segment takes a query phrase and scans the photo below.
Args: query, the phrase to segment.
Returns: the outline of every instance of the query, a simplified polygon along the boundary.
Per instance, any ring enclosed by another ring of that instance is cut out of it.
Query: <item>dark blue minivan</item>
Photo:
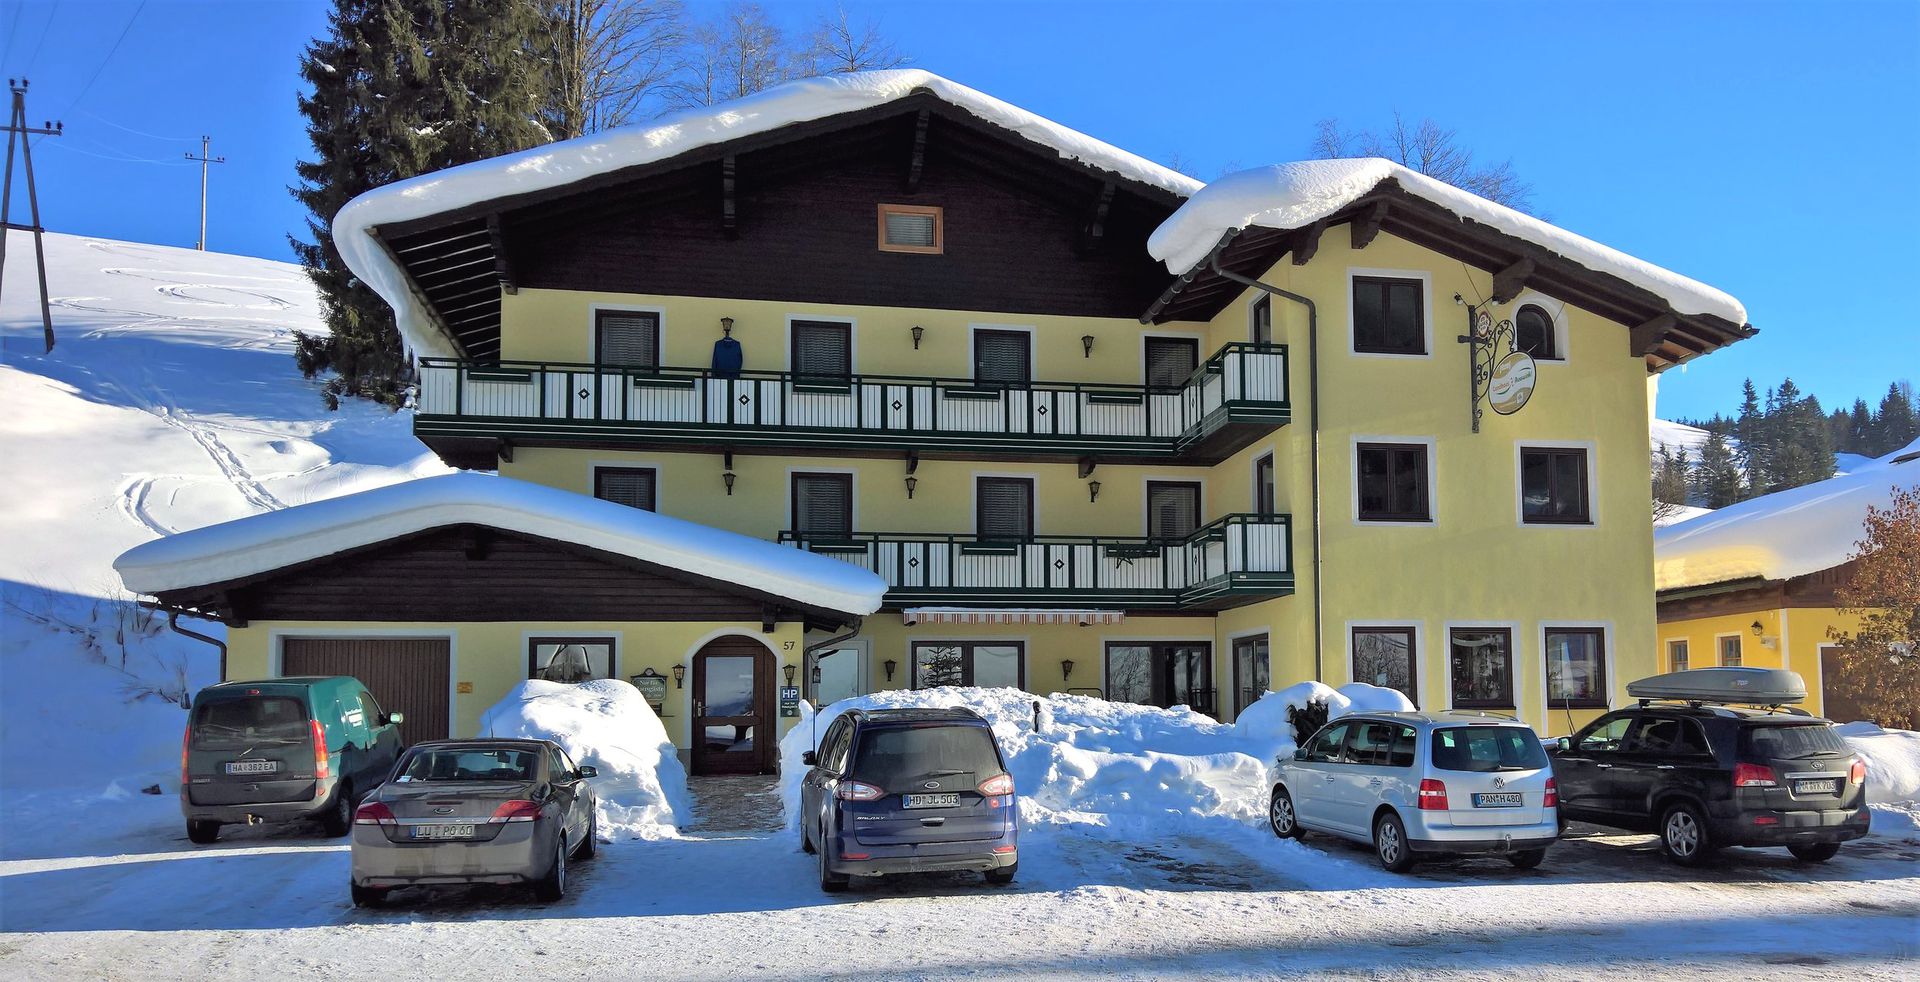
[[[846,889],[850,876],[929,871],[978,870],[993,884],[1012,882],[1018,868],[1018,822],[1014,784],[986,719],[967,709],[852,710],[835,718],[814,750],[802,755],[810,769],[803,784],[801,827],[803,851],[817,854],[821,889],[832,892]]]

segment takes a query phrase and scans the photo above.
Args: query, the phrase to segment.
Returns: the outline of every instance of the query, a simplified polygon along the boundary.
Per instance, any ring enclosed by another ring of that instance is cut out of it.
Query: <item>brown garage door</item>
[[[450,734],[449,679],[449,641],[444,638],[365,639],[361,638],[286,638],[282,645],[282,675],[353,676],[366,685],[385,711],[405,714],[400,734],[408,745],[422,740],[447,738]]]

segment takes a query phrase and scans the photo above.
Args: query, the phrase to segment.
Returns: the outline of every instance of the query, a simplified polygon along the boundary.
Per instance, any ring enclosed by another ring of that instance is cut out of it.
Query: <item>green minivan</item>
[[[193,700],[181,754],[181,804],[190,841],[204,844],[216,841],[221,825],[319,819],[327,837],[347,835],[358,798],[383,782],[403,749],[398,726],[403,714],[384,712],[364,685],[353,677],[333,676],[226,682],[204,688]]]

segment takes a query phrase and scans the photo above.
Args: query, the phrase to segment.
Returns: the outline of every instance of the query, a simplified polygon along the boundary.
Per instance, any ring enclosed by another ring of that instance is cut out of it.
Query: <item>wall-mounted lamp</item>
[[[817,686],[822,682],[822,671],[817,659],[813,664],[810,670],[810,681],[812,685]]]
[[[1750,625],[1751,632],[1757,637],[1762,635],[1764,631],[1762,623],[1757,620]]]
[[[1074,661],[1070,659],[1063,659],[1061,664],[1063,675],[1063,680],[1070,680],[1074,665]]]
[[[922,338],[924,334],[924,327],[915,324],[911,330],[913,342],[913,346],[916,351],[920,348]]]
[[[732,496],[737,475],[731,471],[725,471],[722,476],[727,495]]]
[[[671,672],[676,684],[676,688],[683,688],[686,671],[686,666],[683,664],[676,664],[671,667]]]
[[[1089,358],[1096,338],[1092,335],[1084,335],[1081,339],[1083,346],[1083,356]]]
[[[886,682],[892,683],[897,667],[897,661],[893,659],[888,659],[884,661],[883,666],[885,672]]]
[[[1096,480],[1087,482],[1090,495],[1090,503],[1096,502],[1101,489],[1101,482]]]
[[[905,477],[905,485],[908,499],[911,500],[917,487],[917,478],[912,476]]]
[[[730,317],[722,317],[720,321],[723,328],[723,334],[730,336],[731,331],[734,324],[734,318]]]
[[[792,664],[787,664],[782,669],[787,686],[792,686],[797,670],[797,666]]]

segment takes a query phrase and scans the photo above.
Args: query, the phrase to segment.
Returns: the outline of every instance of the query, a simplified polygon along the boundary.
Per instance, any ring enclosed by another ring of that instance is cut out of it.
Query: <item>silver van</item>
[[[1409,870],[1419,854],[1497,853],[1522,870],[1537,867],[1559,835],[1557,790],[1549,761],[1535,731],[1517,720],[1476,713],[1397,712],[1357,714],[1330,721],[1289,758],[1278,759],[1270,803],[1269,821],[1276,836],[1296,838],[1311,830],[1372,844],[1383,867],[1395,873]]]

